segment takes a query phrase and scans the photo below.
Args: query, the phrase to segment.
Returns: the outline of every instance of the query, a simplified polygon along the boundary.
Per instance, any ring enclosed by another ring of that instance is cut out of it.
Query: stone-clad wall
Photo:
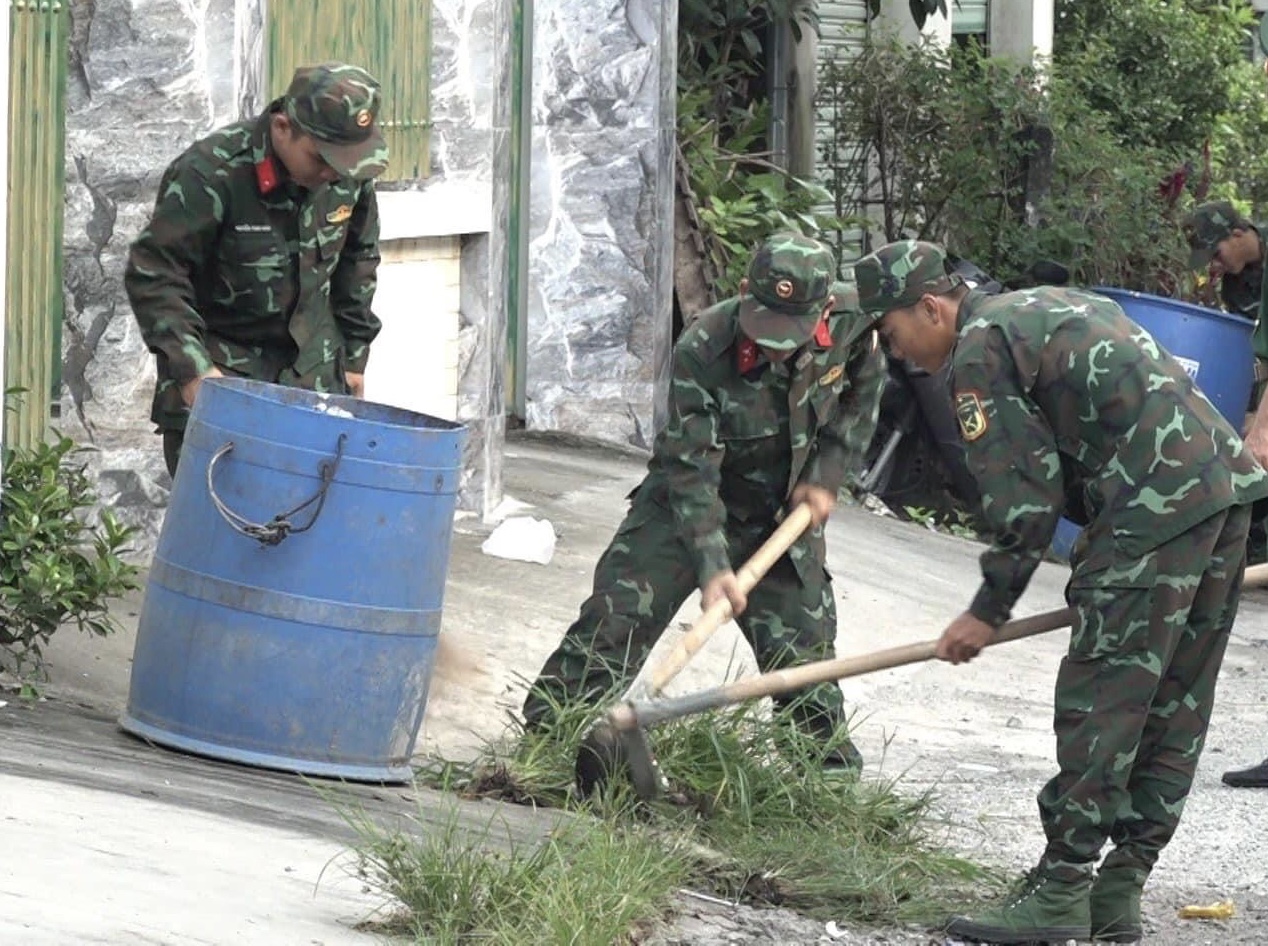
[[[72,0],[73,20],[66,141],[65,292],[66,315],[63,338],[62,430],[98,450],[91,456],[103,501],[144,530],[142,547],[150,542],[161,520],[169,484],[158,441],[148,420],[154,373],[152,358],[145,350],[121,284],[128,246],[149,215],[162,170],[181,148],[216,125],[233,119],[233,0]]]
[[[537,1],[534,28],[532,187],[526,420],[529,427],[576,432],[647,448],[654,435],[655,389],[670,355],[671,321],[673,155],[677,0],[636,0],[604,5],[585,0]]]

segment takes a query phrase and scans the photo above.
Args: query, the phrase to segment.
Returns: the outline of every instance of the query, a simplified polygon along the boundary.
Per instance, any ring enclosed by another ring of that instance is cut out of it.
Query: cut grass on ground
[[[605,946],[628,943],[668,912],[674,891],[690,877],[690,856],[684,843],[675,844],[616,821],[572,821],[539,843],[512,843],[493,821],[477,832],[462,828],[455,808],[437,829],[421,833],[385,829],[366,817],[348,817],[360,836],[358,873],[365,883],[388,897],[388,918],[366,925],[384,934],[412,937],[416,942],[446,946],[470,942],[500,946]]]
[[[418,774],[423,783],[461,795],[573,810],[580,815],[541,845],[500,848],[486,836],[467,837],[454,824],[430,836],[386,832],[363,819],[352,821],[362,837],[358,849],[366,880],[403,907],[401,931],[408,929],[418,942],[563,943],[600,946],[638,942],[640,932],[665,914],[676,890],[684,885],[736,901],[780,905],[817,918],[866,923],[938,923],[952,907],[999,889],[1001,877],[940,847],[928,792],[905,796],[896,781],[859,780],[826,771],[820,763],[827,747],[773,717],[750,708],[704,714],[661,727],[649,735],[670,788],[664,800],[639,802],[624,779],[615,778],[593,799],[577,799],[571,787],[577,747],[594,714],[584,709],[565,710],[550,734],[513,733],[509,739],[487,745],[475,763],[460,764],[438,760]]]

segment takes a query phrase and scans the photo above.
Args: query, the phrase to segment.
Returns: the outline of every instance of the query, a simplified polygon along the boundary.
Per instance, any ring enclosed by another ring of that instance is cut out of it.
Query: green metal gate
[[[387,142],[391,161],[380,182],[425,180],[430,175],[430,94],[431,0],[267,0],[266,11],[268,84],[272,95],[283,95],[297,66],[334,59],[365,67],[382,84],[383,102],[378,124]]]
[[[4,438],[6,445],[30,445],[44,438],[60,379],[60,340],[63,315],[62,258],[64,184],[64,126],[70,3],[60,0],[10,0],[8,192],[5,352],[5,386],[25,389],[17,411],[5,411]]]

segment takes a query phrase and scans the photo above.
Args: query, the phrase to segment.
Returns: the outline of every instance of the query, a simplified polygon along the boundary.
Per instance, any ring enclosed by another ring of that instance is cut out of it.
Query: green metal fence
[[[5,352],[5,386],[25,389],[17,411],[5,411],[4,429],[6,445],[29,445],[44,437],[60,380],[60,340],[63,315],[62,258],[64,184],[64,124],[70,3],[56,0],[10,0],[8,190]]]
[[[379,121],[389,148],[390,164],[381,181],[405,181],[426,178],[430,172],[430,88],[431,0],[271,0],[267,3],[268,71],[270,94],[283,94],[297,66],[336,59],[364,67],[382,84],[383,103]]]

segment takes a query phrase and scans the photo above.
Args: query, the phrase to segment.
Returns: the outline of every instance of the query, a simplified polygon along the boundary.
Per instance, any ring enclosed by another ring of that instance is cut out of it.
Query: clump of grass
[[[669,782],[693,802],[690,826],[704,843],[724,855],[726,867],[710,871],[715,891],[732,898],[782,905],[818,918],[868,922],[935,921],[978,891],[996,889],[1001,877],[940,847],[932,793],[903,794],[898,780],[858,779],[823,764],[834,743],[849,738],[845,727],[825,742],[774,716],[761,716],[750,707],[704,714],[655,731],[657,758]]]
[[[405,830],[388,830],[366,816],[343,812],[358,834],[358,873],[365,883],[385,895],[397,907],[390,918],[377,924],[379,931],[442,945],[474,942],[511,946],[608,946],[624,944],[667,912],[672,893],[690,874],[690,856],[687,848],[610,820],[594,823],[570,822],[539,843],[510,841],[493,820],[477,831],[466,829],[454,808],[437,828],[434,815]]]
[[[505,735],[499,739],[485,743],[473,760],[461,762],[435,758],[415,770],[419,780],[432,787],[468,798],[485,798],[544,807],[560,808],[577,807],[579,800],[574,797],[574,768],[577,751],[585,734],[596,718],[595,708],[582,703],[554,707],[553,723],[546,731],[525,731],[519,720],[512,720]]]
[[[849,739],[846,726],[826,741],[809,736],[761,704],[701,714],[656,728],[649,735],[670,788],[665,798],[650,803],[637,800],[625,778],[615,776],[596,798],[578,798],[572,784],[577,750],[597,711],[588,706],[559,707],[548,732],[526,732],[514,724],[503,738],[486,744],[475,760],[461,763],[437,759],[418,771],[422,782],[462,797],[490,798],[584,814],[542,844],[499,846],[486,834],[462,835],[457,825],[415,838],[408,833],[389,834],[362,822],[358,850],[369,882],[403,906],[409,929],[419,942],[564,943],[624,943],[666,910],[677,888],[687,885],[738,901],[784,906],[818,918],[869,923],[936,922],[952,907],[997,892],[1004,878],[945,849],[939,842],[931,792],[904,793],[899,780],[861,779],[823,765],[834,743]]]

